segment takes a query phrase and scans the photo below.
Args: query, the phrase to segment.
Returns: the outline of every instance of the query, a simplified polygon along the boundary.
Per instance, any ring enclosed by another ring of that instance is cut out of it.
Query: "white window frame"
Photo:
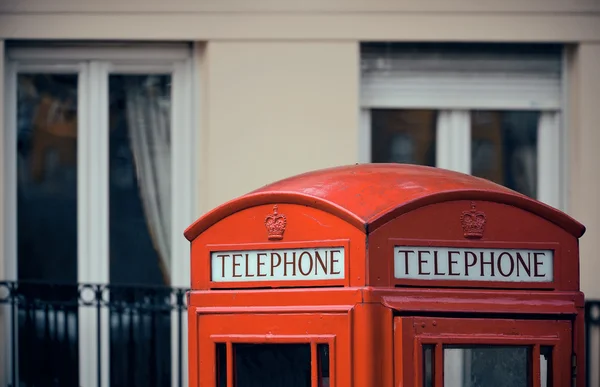
[[[472,69],[470,73],[458,72],[454,75],[447,72],[440,73],[440,78],[444,80],[441,85],[436,84],[437,80],[427,76],[426,70],[415,72],[387,70],[385,63],[379,75],[365,81],[365,76],[361,76],[358,161],[364,163],[372,162],[371,147],[372,124],[371,113],[372,109],[430,109],[439,111],[436,132],[436,167],[471,174],[471,139],[470,112],[476,110],[536,110],[541,112],[538,124],[538,143],[537,162],[538,168],[537,199],[549,205],[562,210],[566,209],[566,160],[567,144],[563,118],[564,98],[556,98],[557,93],[562,97],[565,92],[564,81],[566,74],[563,57],[561,72],[561,82],[556,82],[537,93],[525,92],[529,88],[519,85],[519,75],[509,81],[509,86],[500,88],[498,77],[492,72],[477,72],[474,64],[464,60],[464,67]],[[424,61],[424,66],[435,67],[440,59],[435,58],[428,62]],[[530,72],[532,84],[542,83],[534,73]],[[400,54],[392,60],[404,61],[411,59]],[[459,90],[462,82],[466,83],[464,94]],[[487,97],[491,90],[499,90],[495,95]],[[534,61],[533,66],[546,66]],[[463,61],[455,56],[452,61]],[[388,69],[394,66],[389,62]],[[482,75],[479,79],[473,75]]]
[[[33,47],[6,49],[5,54],[4,132],[0,139],[0,148],[4,156],[4,168],[0,182],[5,201],[0,209],[4,232],[4,280],[17,280],[16,213],[16,106],[17,74],[25,72],[73,73],[79,74],[78,87],[78,282],[109,283],[109,259],[108,236],[109,232],[108,153],[109,112],[108,101],[108,78],[110,74],[135,74],[170,73],[172,77],[171,142],[171,206],[172,210],[171,235],[171,286],[189,287],[189,244],[182,236],[183,230],[193,222],[196,212],[194,175],[197,162],[194,147],[196,122],[194,97],[198,96],[193,86],[195,80],[192,48],[185,44],[125,44],[127,45]],[[95,332],[96,318],[93,308],[81,307],[79,311],[79,372],[81,385],[96,387],[108,386],[110,365],[108,311],[103,309],[101,336],[102,386],[97,386],[98,364]],[[177,350],[178,325],[177,312],[172,312],[172,384],[179,385],[177,366],[179,360]],[[187,368],[187,319],[183,318],[182,333],[182,369]],[[6,382],[11,381],[10,347],[8,344],[0,357],[6,357],[4,364]],[[182,372],[182,385],[187,385],[187,373]],[[10,340],[12,332],[8,331],[0,340]]]

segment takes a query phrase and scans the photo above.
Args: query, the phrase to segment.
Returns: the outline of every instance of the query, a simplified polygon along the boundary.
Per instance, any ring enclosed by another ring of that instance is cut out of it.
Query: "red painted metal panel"
[[[420,208],[396,218],[369,234],[368,261],[369,273],[368,284],[375,287],[404,286],[419,286],[427,288],[442,287],[458,288],[463,287],[515,289],[547,289],[579,291],[579,251],[577,238],[555,224],[530,212],[525,211],[520,208],[487,201],[460,200],[440,203]],[[435,247],[465,248],[469,249],[484,248],[517,249],[548,249],[554,251],[553,265],[554,279],[550,282],[518,282],[442,280],[431,279],[427,280],[399,279],[394,278],[394,249],[396,245],[401,246],[405,245]],[[476,238],[465,236],[465,228],[461,220],[464,212],[469,211],[473,204],[485,217],[485,224],[481,235]]]
[[[336,216],[314,208],[290,204],[276,204],[278,213],[285,216],[285,226],[283,237],[278,239],[271,239],[265,219],[273,213],[273,204],[244,209],[216,223],[192,242],[191,261],[191,277],[193,289],[225,288],[265,288],[325,286],[362,286],[365,282],[365,234]],[[294,248],[312,249],[326,246],[333,247],[341,247],[345,249],[344,260],[345,274],[342,279],[328,280],[308,280],[300,278],[302,273],[297,272],[297,277],[284,280],[267,280],[261,277],[251,281],[229,282],[218,283],[211,280],[211,253],[225,249],[246,252],[252,250],[263,249],[271,251]]]
[[[335,343],[331,353],[336,367],[330,386],[384,386],[421,384],[422,343],[513,343],[522,342],[532,346],[537,355],[542,345],[555,345],[560,354],[555,363],[556,381],[568,380],[571,350],[578,355],[578,367],[583,370],[583,296],[579,290],[579,239],[585,227],[559,211],[490,182],[467,175],[428,167],[378,164],[341,167],[307,173],[277,182],[222,205],[199,219],[184,232],[191,243],[191,290],[189,297],[190,386],[215,386],[216,342],[226,345],[228,385],[232,387],[235,368],[234,344],[246,342],[310,343],[309,364],[318,364],[317,343]],[[406,275],[395,275],[395,248],[431,249],[435,272],[408,273],[408,253],[404,253]],[[480,274],[469,277],[467,255],[476,251],[481,255],[489,254],[499,273],[485,273],[482,260]],[[436,374],[434,386],[442,386],[442,349],[439,345],[433,352]],[[453,272],[455,254],[463,254],[464,273]],[[313,367],[308,378],[313,386],[322,381]],[[446,271],[437,267],[443,253],[447,259]],[[436,313],[444,318],[417,317]],[[537,253],[546,260],[537,262]],[[542,372],[534,367],[533,376]]]
[[[199,383],[192,385],[211,386],[216,386],[216,370],[215,343],[225,343],[230,348],[240,343],[259,344],[279,344],[283,345],[296,343],[317,344],[321,343],[329,345],[330,361],[330,386],[353,386],[352,373],[347,371],[352,369],[352,351],[350,338],[352,322],[352,314],[309,315],[296,313],[284,314],[267,314],[258,313],[253,315],[239,315],[233,314],[211,315],[198,314],[197,332],[199,351],[198,374],[197,379]],[[226,367],[236,367],[235,359],[228,355],[230,361]],[[232,371],[229,376],[228,381],[232,379]]]

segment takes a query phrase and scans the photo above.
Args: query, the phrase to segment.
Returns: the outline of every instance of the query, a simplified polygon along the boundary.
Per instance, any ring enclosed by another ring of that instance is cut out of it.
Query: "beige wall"
[[[569,164],[568,175],[571,180],[568,211],[589,228],[582,242],[582,285],[588,296],[600,298],[600,288],[594,274],[600,272],[600,259],[594,255],[600,247],[600,168],[599,135],[600,108],[600,0],[512,0],[498,1],[466,0],[239,0],[215,1],[175,0],[169,2],[156,0],[107,0],[103,1],[41,0],[0,0],[0,39],[133,40],[209,41],[206,45],[197,44],[196,53],[201,76],[197,83],[202,91],[198,111],[200,167],[197,182],[200,213],[226,200],[274,180],[311,169],[358,161],[358,91],[359,79],[358,42],[364,40],[414,41],[564,42],[578,46],[573,55],[568,117]]]
[[[149,0],[108,0],[84,1],[62,0],[2,0],[0,4],[0,37],[35,39],[126,39],[208,40],[221,39],[246,40],[269,39],[331,39],[382,40],[539,41],[568,42],[598,40],[600,33],[600,2],[596,0],[392,0],[235,0],[220,1],[174,0],[169,1]]]
[[[201,207],[202,211],[275,180],[308,170],[355,162],[358,150],[358,45],[350,42],[210,42],[204,53],[204,126],[200,147],[206,155],[203,161],[201,181],[205,182]]]
[[[582,290],[586,293],[586,297],[600,299],[599,275],[600,271],[600,258],[598,254],[600,247],[600,94],[600,44],[581,44],[574,52],[573,58],[572,91],[572,100],[570,112],[571,122],[569,137],[571,145],[571,166],[570,170],[571,182],[569,213],[587,226],[586,234],[582,239],[580,244],[581,252],[581,272]]]

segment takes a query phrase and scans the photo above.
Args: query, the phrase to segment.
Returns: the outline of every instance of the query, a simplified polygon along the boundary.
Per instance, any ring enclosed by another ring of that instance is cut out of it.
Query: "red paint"
[[[583,296],[579,288],[579,260],[578,239],[586,229],[566,214],[483,179],[439,169],[415,166],[379,164],[342,167],[308,173],[274,183],[227,203],[204,215],[184,232],[191,243],[191,291],[189,295],[189,332],[190,386],[215,386],[215,342],[226,344],[229,376],[235,371],[231,349],[237,342],[302,342],[311,344],[311,363],[315,364],[317,343],[330,343],[335,386],[413,386],[421,380],[423,343],[434,344],[435,386],[442,386],[442,343],[489,344],[526,343],[539,356],[540,345],[553,345],[557,354],[553,366],[555,385],[569,385],[571,350],[578,355],[578,384],[583,386]],[[519,272],[532,278],[543,276],[539,252],[519,257],[508,249],[554,251],[552,282],[512,282],[456,280],[463,272],[494,268],[494,278],[505,278]],[[281,249],[341,248],[346,252],[338,257],[344,264],[345,279],[302,280],[316,269],[333,263],[313,254],[284,255],[276,252]],[[406,253],[405,259],[415,259],[421,276],[431,272],[435,279],[399,279],[394,277],[394,249],[415,246],[426,248],[427,253]],[[232,267],[216,266],[224,276],[229,269],[230,283],[211,280],[211,251],[235,256]],[[498,249],[501,253],[485,256],[485,264],[473,253],[462,260],[459,248]],[[267,281],[287,259],[287,277]],[[247,257],[250,250],[268,251],[252,261]],[[312,368],[313,387],[319,385],[319,374]],[[539,365],[532,365],[532,375],[540,375]],[[449,248],[448,254],[439,253],[439,247]],[[433,313],[440,315],[434,319],[421,316]]]
[[[431,204],[468,198],[470,200],[487,200],[523,208],[564,228],[576,237],[580,237],[586,229],[580,223],[548,206],[525,196],[486,180],[459,173],[441,169],[422,166],[391,164],[364,164],[319,170],[292,177],[266,186],[220,206],[200,218],[185,231],[186,239],[191,240],[218,221],[243,209],[264,204],[287,203],[310,206],[331,213],[362,230],[366,228],[372,231],[388,221],[417,208]]]

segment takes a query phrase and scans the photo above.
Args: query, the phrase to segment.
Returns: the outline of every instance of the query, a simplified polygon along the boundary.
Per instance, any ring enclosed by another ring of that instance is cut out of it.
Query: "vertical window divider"
[[[186,240],[180,237],[180,230],[184,229],[194,221],[194,200],[195,164],[194,153],[193,113],[195,109],[193,102],[193,88],[200,86],[191,84],[193,60],[189,59],[175,63],[172,67],[171,110],[171,228],[171,258],[170,262],[171,286],[187,287],[189,282],[190,263],[188,257],[189,247]],[[172,384],[180,386],[187,385],[187,327],[187,319],[182,319],[181,325],[178,320],[179,316],[174,309],[171,317],[172,325],[171,335],[172,361]],[[181,348],[177,347],[177,335],[181,336]],[[176,368],[181,365],[181,372]]]
[[[537,186],[538,200],[556,208],[562,208],[561,191],[561,182],[562,170],[560,153],[561,154],[561,123],[560,113],[553,111],[545,111],[540,114],[538,125],[538,150],[537,154],[538,176]]]
[[[434,387],[442,387],[444,383],[444,365],[443,346],[441,342],[435,344],[433,360],[434,366]]]
[[[109,284],[109,249],[108,156],[108,78],[109,66],[107,62],[91,61],[82,63],[80,72],[78,116],[78,136],[80,141],[78,147],[78,283]],[[83,385],[105,387],[109,385],[110,360],[109,351],[109,308],[102,308],[101,304],[109,302],[106,289],[100,287],[87,289],[86,292],[94,292],[93,304],[79,308],[79,334],[80,380]]]
[[[372,148],[371,139],[372,135],[371,114],[371,110],[368,108],[361,108],[360,111],[359,116],[358,159],[358,163],[370,163],[372,160]]]
[[[437,142],[436,151],[436,163],[437,167],[464,173],[471,173],[471,135],[470,112],[463,110],[441,110],[438,114],[436,132]]]
[[[234,385],[234,361],[233,346],[231,341],[227,341],[226,344],[226,352],[227,360],[226,364],[227,368],[226,373],[227,371],[227,387],[233,387]]]
[[[17,269],[18,265],[17,250],[17,173],[16,169],[17,161],[17,117],[12,113],[17,111],[17,81],[18,65],[14,62],[7,62],[4,71],[4,99],[4,130],[0,130],[0,146],[1,158],[0,165],[2,177],[2,194],[0,194],[0,214],[2,214],[2,233],[0,239],[0,244],[4,258],[3,266],[0,270],[3,274],[2,279],[7,280],[17,280],[18,276]],[[0,356],[1,360],[7,359],[0,366],[0,383],[7,386],[18,379],[18,362],[12,359],[19,359],[18,345],[5,345]],[[11,313],[2,313],[2,319],[1,326],[5,327],[2,339],[4,343],[12,343],[12,338],[18,336],[18,325],[15,317],[11,322]]]
[[[88,63],[80,63],[78,84],[77,129],[77,221],[77,282],[82,283],[89,279],[91,270],[87,265],[86,259],[91,258],[90,254],[93,242],[89,237],[91,224],[87,211],[90,200],[88,193],[92,178],[89,171],[91,162],[86,156],[93,141],[89,138],[91,131],[85,130],[89,122],[94,120],[90,118],[90,91],[92,87],[90,80],[90,71]],[[95,321],[93,307],[80,305],[78,313],[79,364],[79,382],[83,385],[96,386],[97,365],[96,356],[97,352],[94,343],[94,334]],[[90,300],[91,290],[79,287],[80,298],[86,302]]]

